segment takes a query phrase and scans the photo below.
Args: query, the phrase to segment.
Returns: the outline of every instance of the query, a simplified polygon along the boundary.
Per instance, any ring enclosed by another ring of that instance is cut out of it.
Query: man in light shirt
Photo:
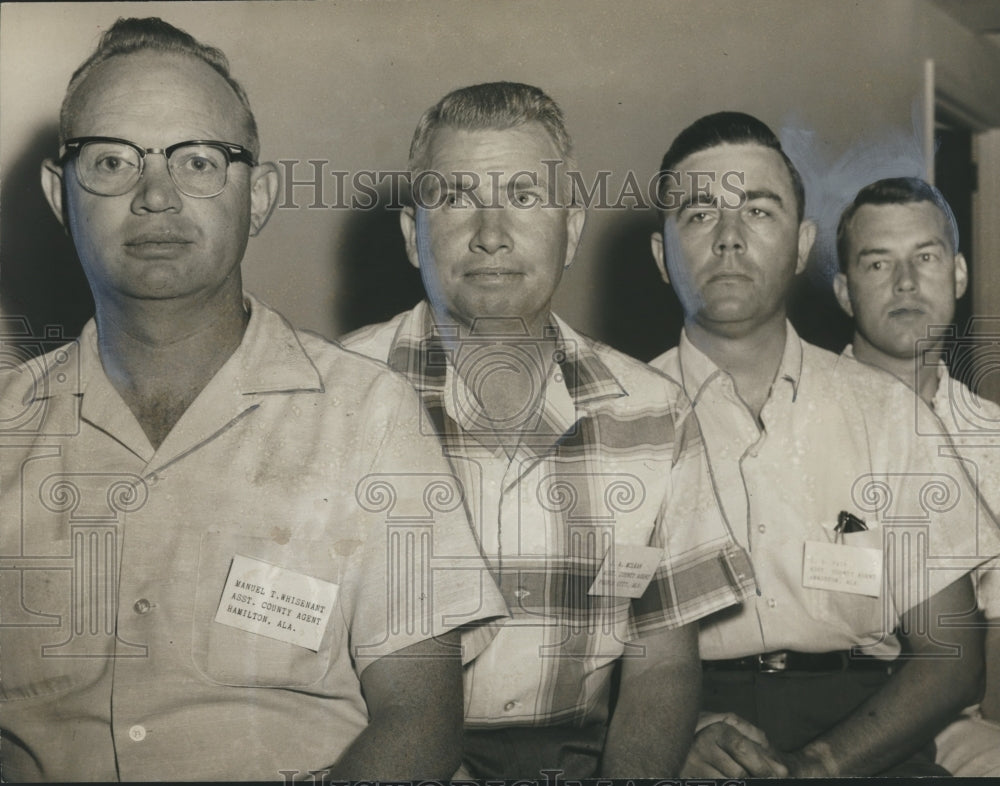
[[[678,385],[635,360],[579,334],[551,311],[552,296],[574,256],[585,218],[569,191],[572,147],[558,105],[536,86],[503,82],[461,87],[424,112],[409,151],[415,204],[400,215],[408,258],[421,272],[428,299],[386,323],[362,329],[343,341],[350,348],[385,361],[409,377],[430,411],[427,429],[439,435],[463,484],[477,536],[511,613],[483,653],[465,670],[465,763],[475,777],[541,777],[541,770],[557,770],[565,777],[675,775],[690,742],[698,701],[696,620],[733,603],[754,587],[745,552],[734,547],[714,497],[698,426]],[[620,662],[621,678],[616,707],[611,714],[612,673]]]
[[[742,545],[750,551],[760,595],[702,622],[700,640],[704,669],[703,719],[682,774],[693,777],[832,776],[941,773],[923,747],[956,711],[977,698],[981,676],[981,632],[973,627],[944,628],[942,614],[967,614],[974,605],[968,573],[983,549],[997,551],[993,526],[959,464],[917,439],[906,413],[913,411],[906,389],[872,369],[804,343],[786,319],[786,298],[796,275],[804,269],[816,230],[804,216],[804,193],[800,177],[769,127],[744,113],[722,112],[701,118],[679,134],[663,158],[659,186],[664,227],[651,238],[656,265],[678,294],[686,316],[680,345],[653,361],[653,366],[682,381],[699,417],[722,506]],[[897,627],[909,657],[898,661]],[[928,505],[929,489],[940,494]]]
[[[247,95],[230,74],[226,56],[158,18],[117,20],[70,81],[62,107],[59,158],[43,163],[42,186],[55,215],[70,232],[95,299],[96,315],[77,340],[14,367],[8,363],[15,340],[5,342],[0,391],[0,765],[5,781],[279,780],[320,775],[336,779],[449,777],[461,761],[462,679],[458,626],[505,613],[471,537],[454,479],[437,441],[419,430],[422,404],[404,380],[380,365],[290,326],[283,317],[243,290],[240,266],[248,240],[263,228],[276,201],[277,168],[259,160],[259,139]],[[389,524],[404,514],[421,523],[417,528]],[[424,546],[415,552],[399,545],[411,536]],[[392,494],[399,510],[379,504]]]
[[[843,352],[894,375],[918,394],[931,411],[914,401],[914,423],[918,433],[949,451],[957,450],[974,474],[980,492],[993,511],[1000,510],[1000,406],[971,392],[965,384],[951,376],[945,359],[957,350],[953,325],[956,301],[965,293],[968,281],[967,262],[960,250],[955,215],[939,190],[917,177],[883,179],[863,187],[843,213],[838,226],[837,245],[840,269],[833,283],[839,304],[855,321],[854,341]],[[986,689],[982,704],[968,708],[936,738],[937,761],[956,776],[1000,777],[1000,584],[997,563],[991,562],[976,574],[978,603],[990,625],[986,633]]]

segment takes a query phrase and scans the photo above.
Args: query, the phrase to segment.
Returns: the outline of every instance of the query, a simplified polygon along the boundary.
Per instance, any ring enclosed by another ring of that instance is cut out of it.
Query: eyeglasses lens
[[[134,187],[142,174],[143,166],[142,157],[137,149],[125,144],[99,141],[85,143],[80,149],[77,161],[78,178],[86,188],[100,195],[114,196],[126,193]],[[227,182],[228,157],[222,149],[211,145],[191,144],[173,149],[168,160],[168,169],[174,183],[181,192],[189,196],[204,197],[215,196],[223,190]]]

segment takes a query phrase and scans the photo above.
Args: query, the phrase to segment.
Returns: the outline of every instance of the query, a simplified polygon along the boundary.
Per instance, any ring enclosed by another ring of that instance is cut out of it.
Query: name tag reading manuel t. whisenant
[[[639,545],[617,544],[609,550],[593,583],[588,592],[589,595],[638,598],[643,595],[658,567],[663,556],[663,549]]]
[[[216,616],[215,622],[317,651],[330,618],[338,592],[337,584],[263,561],[237,554],[233,559]]]

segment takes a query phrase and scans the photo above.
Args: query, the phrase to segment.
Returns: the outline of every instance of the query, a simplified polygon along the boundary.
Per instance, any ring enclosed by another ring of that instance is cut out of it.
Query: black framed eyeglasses
[[[75,155],[77,180],[89,192],[104,196],[117,196],[127,193],[140,181],[144,168],[145,157],[150,154],[161,154],[165,156],[170,177],[179,191],[189,197],[208,198],[219,195],[227,185],[229,165],[233,162],[242,162],[252,167],[258,164],[250,150],[236,144],[213,140],[193,140],[176,143],[165,148],[143,148],[130,141],[112,137],[90,136],[69,139],[63,145],[59,162],[62,166]]]

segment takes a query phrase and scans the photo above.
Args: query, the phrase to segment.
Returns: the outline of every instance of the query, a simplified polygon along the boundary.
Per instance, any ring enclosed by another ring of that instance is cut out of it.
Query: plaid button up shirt
[[[699,429],[679,385],[642,363],[578,334],[554,316],[547,329],[557,348],[551,361],[544,356],[553,346],[525,336],[520,343],[475,332],[471,338],[449,340],[449,328],[436,328],[427,301],[386,323],[363,328],[342,340],[346,347],[384,361],[406,376],[421,394],[427,410],[427,428],[438,434],[464,488],[473,527],[512,616],[488,631],[493,640],[466,669],[466,723],[471,726],[582,723],[607,719],[612,667],[618,657],[642,657],[641,636],[654,630],[683,626],[737,602],[756,589],[747,555],[733,540],[715,498]],[[656,547],[662,555],[651,582],[638,599],[588,594],[609,553],[624,546]],[[516,368],[542,393],[541,403],[504,423],[484,417],[475,387],[492,370]]]

